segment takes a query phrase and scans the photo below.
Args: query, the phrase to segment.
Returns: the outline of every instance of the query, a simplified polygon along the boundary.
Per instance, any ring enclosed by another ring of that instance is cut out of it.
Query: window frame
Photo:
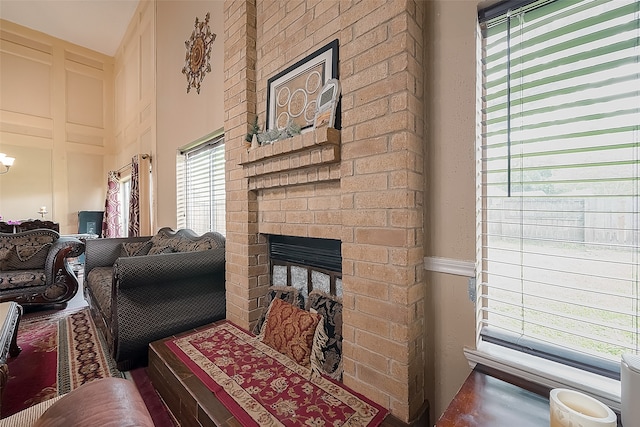
[[[225,156],[224,149],[224,131],[220,129],[197,140],[192,143],[178,149],[176,160],[176,173],[177,193],[176,197],[177,209],[177,224],[178,228],[188,228],[193,229],[189,218],[189,186],[188,177],[189,157],[200,154],[204,151],[215,150],[221,147]],[[209,226],[210,230],[204,230],[194,229],[194,232],[201,234],[207,231],[217,231],[224,235],[226,234],[226,190],[223,188],[218,191],[222,191],[223,195],[222,199],[225,207],[222,217],[222,227],[218,226],[217,229],[211,230],[214,225],[211,221],[213,216],[219,217],[221,215],[216,215],[214,206],[209,197]],[[224,184],[226,184],[226,160],[224,158],[222,175]]]
[[[475,349],[465,348],[465,355],[471,364],[480,363],[518,376],[531,381],[551,388],[568,387],[582,390],[599,398],[614,409],[620,410],[619,363],[606,364],[600,369],[589,360],[584,363],[574,363],[572,367],[564,361],[558,362],[563,356],[561,351],[556,360],[548,352],[526,351],[531,347],[524,343],[518,346],[501,339],[499,333],[491,337],[481,335],[480,300],[482,269],[476,264],[476,312],[477,324]],[[508,9],[515,9],[534,2],[529,0],[514,0],[503,2],[480,11],[478,15],[479,21],[493,18],[505,13]],[[479,203],[477,215],[478,238],[482,236],[482,207]],[[481,111],[482,84],[478,84],[478,104],[477,112]],[[481,159],[480,150],[482,135],[478,131],[477,158]],[[482,163],[478,160],[476,164],[478,176],[482,173]],[[478,46],[482,37],[479,23],[477,29]],[[478,64],[482,61],[482,52],[478,49]],[[480,255],[482,249],[480,241],[477,249]],[[612,375],[612,370],[618,373]],[[596,366],[595,372],[592,367]]]

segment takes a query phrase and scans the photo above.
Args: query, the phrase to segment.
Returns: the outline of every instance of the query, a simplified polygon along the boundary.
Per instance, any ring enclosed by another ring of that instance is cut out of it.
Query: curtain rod
[[[119,174],[119,173],[127,168],[129,168],[131,167],[131,163],[129,163],[115,170],[115,172]],[[150,155],[145,153],[146,154],[140,154],[140,155],[143,159],[147,159],[147,158],[151,159],[151,157]]]

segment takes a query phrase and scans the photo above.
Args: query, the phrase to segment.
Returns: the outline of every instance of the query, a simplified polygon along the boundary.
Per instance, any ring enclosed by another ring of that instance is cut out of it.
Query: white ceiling
[[[137,6],[139,0],[0,0],[0,18],[50,35],[110,56],[114,56]]]

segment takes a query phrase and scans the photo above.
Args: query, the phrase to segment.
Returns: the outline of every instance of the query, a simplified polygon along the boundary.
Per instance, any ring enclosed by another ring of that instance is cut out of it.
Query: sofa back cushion
[[[0,233],[0,270],[6,271],[15,270],[31,270],[44,268],[49,249],[54,242],[59,239],[59,234],[53,230],[43,229],[39,229],[13,234],[4,234]]]
[[[195,252],[202,251],[224,247],[224,237],[218,233],[212,232],[206,233],[201,236],[197,236],[191,230],[179,230],[175,232],[166,228],[162,228],[156,235],[152,237],[150,241],[152,245],[148,253],[149,255],[165,253],[180,252]]]
[[[44,269],[48,253],[52,243],[48,243],[37,248],[33,254],[26,256],[21,256],[17,247],[12,248],[4,259],[1,265],[1,270],[5,271],[18,270],[35,270]]]
[[[123,257],[136,256],[140,256],[147,255],[151,249],[152,245],[151,241],[144,241],[140,242],[125,242],[121,243],[121,251],[120,256]]]

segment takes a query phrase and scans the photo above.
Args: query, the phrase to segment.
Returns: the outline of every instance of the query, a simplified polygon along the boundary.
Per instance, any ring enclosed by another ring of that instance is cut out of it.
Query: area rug
[[[91,380],[107,377],[121,377],[134,381],[157,427],[173,427],[177,425],[166,406],[150,382],[145,366],[128,372],[121,372],[117,370],[115,363],[108,353],[101,334],[97,331],[87,308],[73,310],[51,311],[43,314],[35,313],[26,314],[21,320],[18,331],[18,344],[23,350],[17,357],[9,358],[9,378],[2,400],[2,419],[21,410],[46,400],[66,393]]]
[[[23,350],[17,357],[8,359],[9,377],[2,401],[2,417],[6,417],[25,408],[56,396],[64,394],[94,379],[108,377],[124,377],[124,374],[117,370],[113,361],[108,355],[87,309],[82,310],[26,314],[20,321],[18,332],[18,344]]]
[[[310,369],[303,367],[284,355],[264,344],[252,334],[227,321],[221,321],[209,328],[167,341],[167,345],[214,394],[243,426],[251,427],[266,426],[327,426],[374,427],[381,423],[388,411],[365,397],[326,377],[312,373]]]

